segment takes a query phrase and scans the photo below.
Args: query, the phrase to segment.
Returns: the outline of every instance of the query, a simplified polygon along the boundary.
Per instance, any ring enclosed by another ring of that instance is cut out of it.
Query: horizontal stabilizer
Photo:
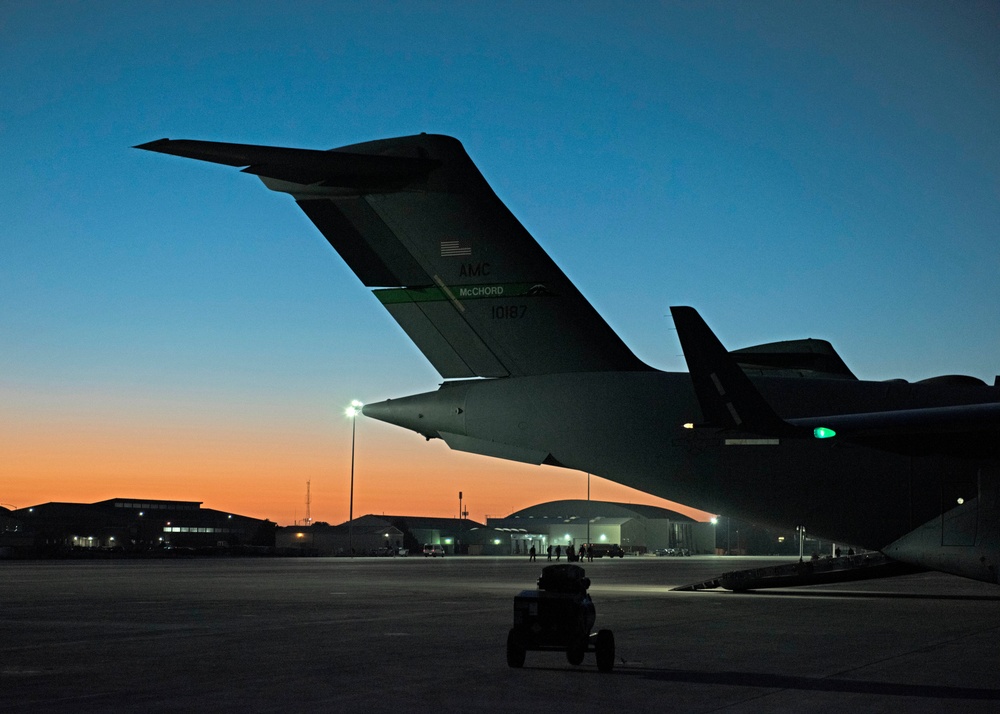
[[[332,187],[345,187],[370,190],[394,186],[421,178],[438,165],[436,161],[419,157],[384,156],[304,149],[299,149],[208,141],[160,139],[133,147],[177,156],[237,167],[245,167],[243,172],[304,185],[319,184]]]
[[[802,339],[770,343],[734,350],[730,352],[745,373],[759,375],[790,377],[857,379],[833,347],[828,341],[815,339]]]

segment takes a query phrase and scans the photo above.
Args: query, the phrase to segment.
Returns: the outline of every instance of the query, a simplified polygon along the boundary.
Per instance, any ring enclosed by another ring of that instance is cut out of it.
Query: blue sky
[[[919,379],[945,373],[968,373],[992,383],[1000,354],[1000,7],[995,3],[444,3],[0,2],[0,216],[0,451],[29,436],[57,452],[62,440],[104,424],[103,439],[169,424],[181,449],[186,435],[234,431],[327,438],[351,398],[373,401],[434,388],[440,379],[289,198],[234,170],[133,150],[133,145],[163,137],[322,148],[424,131],[457,136],[504,201],[642,359],[662,369],[684,369],[667,306],[693,304],[730,348],[795,337],[828,338],[859,377]],[[0,503],[31,493],[30,463],[0,463]],[[378,433],[388,443],[412,436],[396,430]]]

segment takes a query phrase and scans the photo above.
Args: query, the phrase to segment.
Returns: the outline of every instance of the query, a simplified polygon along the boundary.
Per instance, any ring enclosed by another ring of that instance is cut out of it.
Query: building
[[[32,538],[25,533],[21,519],[14,516],[11,509],[0,506],[0,559],[6,559],[16,557],[22,557],[31,553],[33,544]]]
[[[532,544],[541,556],[549,546],[581,545],[588,542],[620,545],[628,553],[642,553],[665,549],[695,553],[713,553],[715,549],[715,527],[670,510],[653,506],[581,500],[565,500],[536,505],[502,518],[488,518],[486,525],[467,519],[369,514],[336,526],[322,523],[300,526],[279,527],[275,536],[278,552],[325,556],[350,554],[359,555],[390,555],[404,550],[411,555],[420,555],[425,544],[442,545],[447,555],[527,555]]]
[[[384,518],[371,515],[367,515],[339,525],[330,525],[322,521],[306,525],[278,527],[275,534],[275,546],[279,553],[321,556],[380,555],[392,555],[404,547],[402,531]]]
[[[273,545],[273,522],[201,507],[201,502],[120,498],[90,504],[52,502],[12,511],[9,516],[17,520],[20,536],[30,544],[29,552],[19,554],[49,556],[103,551],[108,552],[139,552],[172,548],[199,549]]]
[[[441,545],[447,554],[496,555],[509,553],[509,540],[506,534],[475,521],[464,519],[369,514],[348,522],[334,526],[324,523],[297,526],[279,527],[276,534],[276,545],[279,552],[298,551],[304,555],[337,556],[350,555],[353,547],[353,555],[389,555],[403,551],[411,555],[420,555],[425,544]]]
[[[699,522],[680,513],[655,506],[586,500],[561,500],[535,505],[502,518],[487,518],[487,526],[505,534],[509,554],[526,554],[533,544],[539,554],[545,553],[548,545],[565,547],[570,544],[576,547],[589,542],[597,544],[618,544],[628,553],[654,552],[661,549],[685,550],[691,553],[713,553],[715,549],[715,533],[713,524]]]

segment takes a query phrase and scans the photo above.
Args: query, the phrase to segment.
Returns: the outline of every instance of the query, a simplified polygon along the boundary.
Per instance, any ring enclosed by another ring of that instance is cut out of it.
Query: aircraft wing
[[[447,136],[423,135],[380,140],[324,151],[202,141],[160,139],[137,148],[238,167],[259,177],[269,189],[289,193],[366,286],[377,288],[375,295],[444,378],[525,376],[555,373],[650,370],[626,346],[491,189],[457,140]]]
[[[823,416],[787,420],[790,424],[812,430],[816,428],[827,428],[846,437],[871,437],[901,434],[943,434],[967,432],[987,432],[1000,430],[1000,403],[982,403],[941,407],[906,409],[900,410]]]
[[[1000,452],[1000,402],[992,402],[784,419],[778,416],[693,307],[670,307],[705,422],[697,426],[743,431],[766,436],[827,439],[856,442],[877,448],[904,453],[943,453],[995,458]],[[995,433],[996,439],[984,439],[983,434]]]

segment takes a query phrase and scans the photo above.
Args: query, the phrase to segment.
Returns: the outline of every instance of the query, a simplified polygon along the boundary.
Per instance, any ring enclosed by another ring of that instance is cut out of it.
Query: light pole
[[[350,556],[352,559],[354,555],[353,540],[353,501],[354,479],[356,428],[357,416],[361,414],[363,403],[357,400],[353,400],[350,406],[345,410],[345,414],[351,419],[352,423],[351,459],[350,480],[349,513],[349,542]]]

